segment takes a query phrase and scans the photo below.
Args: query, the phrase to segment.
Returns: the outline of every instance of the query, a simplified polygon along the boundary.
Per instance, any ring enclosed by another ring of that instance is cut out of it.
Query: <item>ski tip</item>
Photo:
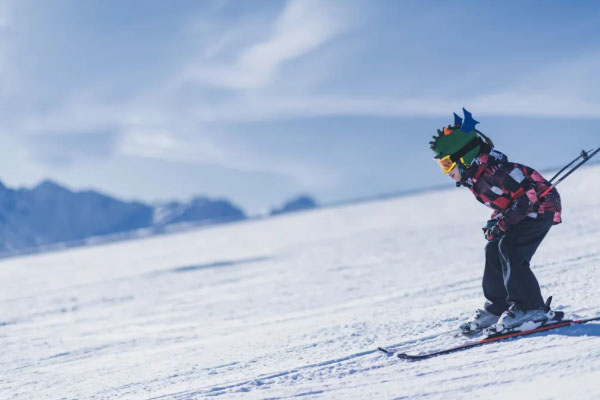
[[[377,348],[380,352],[381,351],[388,355],[393,355],[395,351],[387,349],[383,347],[379,347]]]

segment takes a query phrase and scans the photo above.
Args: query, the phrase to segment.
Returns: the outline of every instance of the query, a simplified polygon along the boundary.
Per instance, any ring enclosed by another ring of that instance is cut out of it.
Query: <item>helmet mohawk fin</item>
[[[468,133],[476,129],[475,128],[475,127],[479,122],[473,119],[472,114],[464,108],[463,107],[463,112],[465,119],[464,118],[464,123],[462,123],[461,128],[464,132]],[[456,114],[454,114],[456,120]]]
[[[461,126],[463,121],[463,119],[459,117],[456,113],[452,113],[454,114],[454,125],[457,126]]]

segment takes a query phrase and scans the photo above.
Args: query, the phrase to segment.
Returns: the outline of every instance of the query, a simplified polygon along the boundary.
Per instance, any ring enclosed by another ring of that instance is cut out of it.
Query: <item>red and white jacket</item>
[[[555,187],[541,199],[537,197],[552,185],[536,170],[521,164],[509,162],[507,156],[500,152],[492,149],[488,152],[482,152],[474,159],[469,169],[464,172],[460,184],[468,187],[480,202],[494,210],[492,218],[499,218],[498,225],[502,230],[506,230],[527,217],[536,218],[551,213],[554,224],[561,223],[561,200],[558,192]]]

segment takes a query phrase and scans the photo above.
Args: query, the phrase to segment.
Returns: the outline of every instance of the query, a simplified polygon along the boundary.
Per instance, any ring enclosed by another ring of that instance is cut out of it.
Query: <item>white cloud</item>
[[[600,118],[600,82],[597,78],[597,72],[600,68],[600,54],[595,52],[566,60],[559,60],[555,63],[538,69],[533,73],[515,80],[512,85],[487,94],[482,94],[471,99],[471,104],[489,114],[497,114],[542,117],[558,117],[575,118],[579,117]]]
[[[15,93],[16,68],[11,67],[11,48],[14,44],[14,32],[11,32],[11,13],[12,15],[14,5],[12,0],[4,0],[0,2],[0,95],[9,97]]]
[[[330,3],[313,0],[294,0],[287,3],[285,8],[272,27],[272,31],[268,37],[262,41],[238,50],[236,59],[233,63],[223,62],[204,62],[186,68],[179,79],[179,84],[185,85],[190,83],[232,89],[257,89],[265,86],[285,62],[299,58],[311,52],[335,37],[347,28],[346,21],[337,14],[335,8]],[[213,49],[210,54],[216,53]],[[226,33],[225,38],[229,37]]]
[[[241,147],[228,145],[218,140],[218,134],[214,133],[199,132],[194,135],[184,135],[171,133],[166,130],[157,130],[151,127],[138,126],[122,133],[116,147],[117,155],[154,159],[165,161],[183,163],[190,165],[217,165],[228,169],[249,172],[257,172],[274,174],[288,177],[304,187],[311,188],[325,188],[336,183],[342,178],[338,172],[322,168],[317,165],[308,165],[301,160],[275,154],[268,155],[268,151],[260,153],[253,152]]]
[[[248,44],[249,40],[240,40],[248,30],[256,37],[256,26],[223,30],[227,21],[202,27],[202,33],[216,38],[212,46],[197,52],[204,62],[193,61],[192,56],[180,65],[173,65],[173,76],[149,84],[143,93],[122,93],[115,97],[104,97],[92,88],[82,88],[77,94],[43,111],[23,107],[23,114],[9,115],[1,122],[10,136],[49,134],[53,132],[67,132],[72,135],[99,132],[113,132],[115,145],[105,147],[119,155],[196,164],[209,164],[246,171],[273,172],[286,176],[307,187],[325,187],[343,179],[338,173],[316,165],[307,165],[301,161],[248,149],[230,147],[219,140],[220,124],[329,116],[411,117],[428,116],[447,116],[465,106],[478,115],[508,115],[600,118],[600,89],[595,75],[600,66],[600,57],[594,54],[544,67],[531,76],[515,78],[513,85],[499,87],[471,95],[446,94],[442,88],[434,98],[426,94],[386,96],[352,94],[353,82],[348,81],[343,95],[330,88],[327,81],[320,87],[300,88],[280,85],[284,66],[300,61],[322,46],[338,38],[351,27],[344,4],[311,0],[295,0],[288,3],[271,25],[265,27],[265,36]],[[334,71],[340,67],[328,54],[318,62],[320,68]],[[304,81],[311,72],[309,68],[289,78]],[[370,71],[363,71],[363,76],[367,81]],[[0,29],[3,14],[0,7]],[[232,63],[226,61],[233,54]],[[65,152],[71,151],[67,143]]]
[[[3,0],[0,4],[0,30],[2,30],[6,29],[10,27],[10,14],[12,5],[12,1],[8,0]]]
[[[214,144],[210,137],[204,133],[195,137],[185,138],[180,135],[174,134],[166,130],[160,130],[152,126],[148,127],[138,126],[129,130],[122,132],[116,150],[119,155],[158,159],[166,161],[180,162],[191,164],[197,164],[224,163],[228,156],[221,147]]]
[[[401,95],[394,97],[349,95],[339,95],[334,93],[304,94],[275,92],[238,96],[228,103],[220,105],[210,104],[206,107],[195,108],[194,117],[204,121],[240,121],[269,120],[287,118],[300,118],[314,116],[339,116],[412,117],[445,115],[464,106],[476,110],[478,115],[515,115],[533,117],[579,118],[600,118],[600,82],[595,78],[600,67],[600,54],[595,52],[565,61],[559,61],[514,79],[514,83],[507,86],[500,86],[490,89],[486,92],[464,95],[453,93],[444,93],[443,89],[434,97],[418,95],[407,97]]]

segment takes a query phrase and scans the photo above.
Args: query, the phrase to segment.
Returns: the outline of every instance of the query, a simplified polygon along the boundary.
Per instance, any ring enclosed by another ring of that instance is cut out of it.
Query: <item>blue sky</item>
[[[298,193],[311,193],[322,203],[449,183],[434,163],[427,143],[438,127],[452,122],[452,113],[466,106],[481,123],[478,127],[513,159],[541,169],[567,162],[582,149],[599,146],[600,94],[600,5],[594,1],[354,1],[293,0],[289,1],[192,1],[14,0],[0,2],[0,179],[9,186],[31,186],[48,177],[74,189],[92,188],[126,199],[152,201],[189,198],[195,194],[229,198],[251,213],[261,212]]]

